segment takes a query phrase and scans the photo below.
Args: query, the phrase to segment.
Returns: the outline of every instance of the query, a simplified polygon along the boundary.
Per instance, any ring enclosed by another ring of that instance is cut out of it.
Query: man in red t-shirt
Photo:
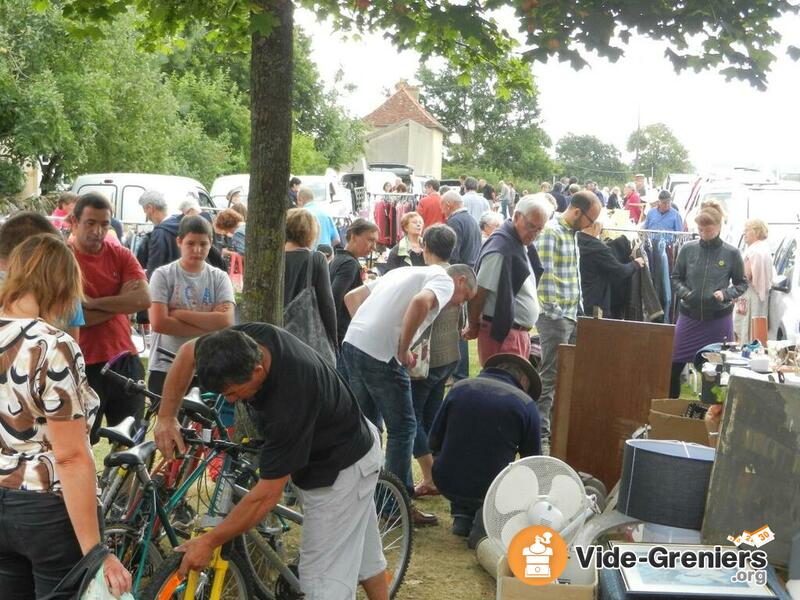
[[[128,392],[117,381],[101,375],[101,369],[108,360],[124,351],[131,353],[115,363],[114,371],[137,381],[144,380],[144,370],[132,340],[128,315],[150,308],[150,297],[145,272],[129,250],[118,244],[109,243],[105,238],[111,224],[112,207],[104,196],[94,191],[80,196],[74,208],[71,218],[74,237],[72,249],[81,269],[85,299],[83,305],[85,324],[82,328],[79,344],[85,360],[88,382],[98,395],[101,403],[91,433],[92,444],[97,442],[96,432],[105,416],[108,426],[116,425],[129,415],[139,420],[143,415],[144,399],[142,394]]]
[[[435,179],[426,180],[424,188],[426,195],[421,199],[417,207],[417,212],[422,216],[424,224],[424,230],[434,224],[441,223],[446,223],[446,218],[442,210],[441,203],[441,197],[438,192],[440,185],[439,181]]]

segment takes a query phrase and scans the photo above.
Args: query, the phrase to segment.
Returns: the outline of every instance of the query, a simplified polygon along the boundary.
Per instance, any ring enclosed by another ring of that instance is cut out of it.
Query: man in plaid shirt
[[[549,222],[535,244],[544,270],[538,285],[540,312],[536,325],[540,338],[542,357],[540,372],[542,389],[538,402],[541,419],[542,454],[549,454],[550,442],[550,416],[554,397],[557,368],[557,351],[560,344],[575,343],[577,317],[581,309],[581,287],[577,245],[575,238],[576,232],[593,224],[600,214],[602,207],[597,195],[585,190],[573,194],[566,211]]]

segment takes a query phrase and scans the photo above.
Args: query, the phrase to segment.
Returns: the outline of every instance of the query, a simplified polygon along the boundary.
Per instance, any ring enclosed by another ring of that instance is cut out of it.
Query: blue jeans
[[[443,401],[445,384],[447,380],[457,367],[457,361],[446,365],[430,369],[428,379],[411,380],[411,385],[413,405],[416,418],[416,435],[413,448],[413,456],[417,458],[432,453],[428,443],[428,436],[434,419]]]
[[[344,343],[342,349],[342,359],[344,363],[349,384],[365,416],[380,429],[381,417],[386,426],[387,432],[386,457],[385,469],[396,475],[406,486],[409,492],[413,492],[413,484],[411,466],[412,452],[416,430],[416,419],[412,402],[411,383],[406,369],[394,357],[387,363],[377,360],[348,343]]]

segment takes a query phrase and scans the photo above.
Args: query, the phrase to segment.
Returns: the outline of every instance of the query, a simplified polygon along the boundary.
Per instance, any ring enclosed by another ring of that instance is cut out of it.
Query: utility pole
[[[639,145],[641,141],[640,139],[641,123],[641,103],[642,102],[638,101],[637,106],[637,133],[636,137],[637,141],[635,148],[635,159],[634,163],[638,168],[639,156]]]

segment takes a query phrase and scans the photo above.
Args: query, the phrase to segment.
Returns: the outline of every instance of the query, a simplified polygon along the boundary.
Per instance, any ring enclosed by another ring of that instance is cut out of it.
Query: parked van
[[[211,199],[217,208],[228,208],[227,194],[235,189],[240,191],[240,199],[243,204],[247,205],[249,190],[249,174],[235,174],[218,177],[213,183],[210,192]]]
[[[140,224],[146,222],[145,215],[138,201],[145,190],[154,189],[164,194],[168,207],[168,214],[177,214],[180,203],[188,198],[195,199],[202,208],[214,208],[208,192],[202,184],[196,180],[187,177],[155,174],[129,173],[83,174],[75,179],[71,191],[79,195],[91,191],[100,193],[108,198],[114,209],[114,216],[125,224]]]
[[[301,187],[309,187],[314,194],[315,200],[320,201],[324,204],[326,212],[333,218],[349,216],[352,212],[352,205],[349,190],[339,184],[338,175],[332,169],[328,169],[325,175],[289,175],[298,177],[301,181]],[[219,177],[213,182],[211,190],[211,199],[218,208],[227,208],[227,194],[234,189],[241,190],[240,198],[243,204],[247,205],[248,201],[250,175],[246,174],[235,174]],[[288,179],[287,181],[287,194],[288,192]]]
[[[691,232],[697,232],[697,224],[693,221],[703,202],[713,200],[719,202],[726,214],[726,220],[721,233],[722,239],[734,245],[738,245],[743,232],[745,222],[749,219],[758,218],[768,224],[770,231],[768,241],[773,252],[786,234],[795,230],[800,222],[800,183],[787,181],[763,183],[742,183],[731,180],[720,180],[702,184],[690,200],[687,206],[685,221],[687,230]]]

